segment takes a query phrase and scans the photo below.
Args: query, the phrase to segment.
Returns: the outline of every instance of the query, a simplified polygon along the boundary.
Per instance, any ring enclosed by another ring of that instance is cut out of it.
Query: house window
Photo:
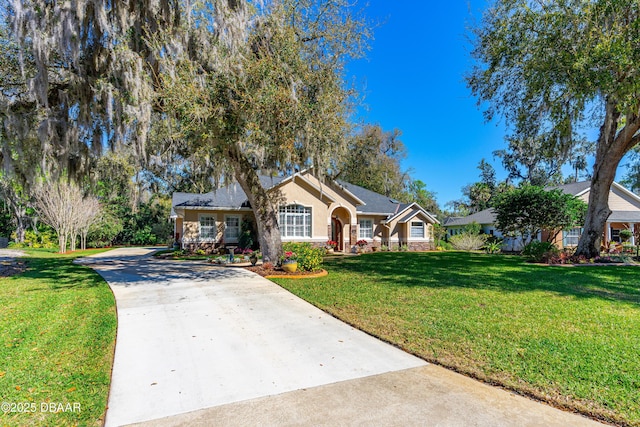
[[[291,238],[311,238],[311,208],[298,205],[287,205],[279,208],[279,223],[282,237]]]
[[[217,236],[217,232],[215,220],[215,217],[211,215],[201,215],[199,219],[199,223],[200,227],[199,233],[200,239],[207,239],[207,240],[211,239],[215,240]]]
[[[233,243],[237,243],[240,233],[240,216],[225,216],[225,229],[224,234],[225,242]]]
[[[582,229],[580,228],[574,228],[572,229],[564,232],[564,237],[563,246],[567,247],[572,246],[577,246],[580,238]]]
[[[611,228],[611,241],[617,242],[621,242],[620,234],[620,230],[618,229]]]
[[[360,219],[359,222],[359,239],[372,239],[373,237],[373,221],[370,219]]]
[[[424,223],[420,221],[416,221],[418,222],[411,222],[410,227],[410,237],[415,238],[424,238]]]

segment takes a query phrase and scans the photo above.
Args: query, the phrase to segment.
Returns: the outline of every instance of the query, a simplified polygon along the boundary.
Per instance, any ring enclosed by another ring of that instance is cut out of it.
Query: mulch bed
[[[261,265],[245,267],[248,270],[258,274],[263,277],[278,276],[289,276],[293,277],[306,276],[317,276],[319,272],[300,271],[292,272],[287,272],[281,269],[275,268],[265,268]]]

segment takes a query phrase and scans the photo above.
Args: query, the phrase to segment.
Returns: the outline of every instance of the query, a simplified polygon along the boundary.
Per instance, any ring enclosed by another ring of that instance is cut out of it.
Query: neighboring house
[[[405,204],[355,185],[340,181],[322,182],[307,170],[288,177],[260,177],[262,185],[270,191],[280,191],[279,224],[282,241],[309,242],[316,246],[324,246],[328,240],[337,241],[339,251],[352,252],[358,240],[368,241],[368,247],[386,245],[390,247],[406,245],[412,250],[433,250],[433,225],[439,221],[416,203]],[[243,220],[254,220],[254,216],[245,193],[236,182],[207,194],[173,193],[172,215],[176,240],[186,249],[203,249],[210,252],[221,247],[237,245]]]
[[[603,245],[608,246],[610,242],[621,242],[620,231],[627,228],[633,232],[631,243],[635,244],[635,234],[640,231],[640,197],[631,192],[619,184],[614,182],[611,187],[609,198],[609,207],[612,212],[607,220],[603,234]],[[447,218],[443,224],[449,236],[461,232],[465,226],[475,221],[480,224],[484,232],[499,237],[503,236],[495,227],[495,214],[491,208],[466,217],[460,218]],[[588,203],[590,188],[590,180],[548,188],[557,188],[568,194],[575,196]],[[553,242],[560,247],[576,247],[582,232],[581,226],[573,229],[562,231]],[[518,250],[521,243],[505,238],[505,249],[509,250],[511,246]],[[548,235],[543,231],[540,239],[545,241]]]
[[[640,231],[640,197],[628,190],[618,183],[614,182],[611,187],[609,195],[609,208],[612,212],[608,218],[604,229],[602,238],[603,246],[608,247],[610,242],[621,243],[620,230],[628,229],[632,231],[631,244],[635,244],[635,236],[637,231]],[[585,181],[556,187],[567,193],[578,197],[586,203],[589,201],[590,185],[590,181]],[[573,228],[575,229],[563,231],[556,239],[555,243],[560,247],[576,247],[582,232],[582,228]]]
[[[464,232],[466,227],[475,222],[481,227],[481,233],[487,234],[503,240],[503,250],[508,251],[521,251],[524,245],[522,238],[518,237],[507,237],[503,236],[502,232],[495,227],[496,217],[493,209],[489,208],[470,215],[466,217],[452,217],[446,218],[443,222],[443,227],[445,228],[448,238]]]

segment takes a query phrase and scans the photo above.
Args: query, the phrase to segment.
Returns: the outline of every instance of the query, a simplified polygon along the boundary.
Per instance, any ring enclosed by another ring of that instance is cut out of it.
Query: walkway
[[[599,425],[588,420],[480,383],[425,362],[340,322],[269,281],[242,269],[216,267],[200,263],[157,261],[147,255],[151,250],[117,249],[87,260],[109,283],[116,297],[118,312],[118,335],[106,426],[116,426],[138,423],[149,426],[322,425],[505,425]]]

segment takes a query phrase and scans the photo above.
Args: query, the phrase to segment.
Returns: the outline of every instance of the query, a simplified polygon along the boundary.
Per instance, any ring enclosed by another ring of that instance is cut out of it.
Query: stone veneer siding
[[[436,249],[434,242],[408,242],[392,243],[390,244],[387,242],[374,241],[374,242],[368,244],[364,249],[365,252],[370,252],[374,250],[371,248],[375,246],[379,251],[382,245],[386,245],[390,250],[397,246],[407,245],[409,251],[432,251]]]
[[[435,246],[434,242],[408,242],[408,247],[410,251],[430,251],[435,250]]]
[[[211,242],[189,242],[182,245],[183,249],[190,252],[194,252],[197,250],[204,250],[207,255],[212,254],[217,254],[221,247],[219,243]]]

